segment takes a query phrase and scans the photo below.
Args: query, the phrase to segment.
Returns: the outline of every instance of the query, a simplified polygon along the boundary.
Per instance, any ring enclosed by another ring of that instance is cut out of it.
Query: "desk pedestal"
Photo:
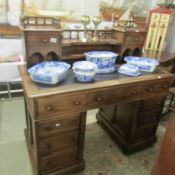
[[[98,121],[103,127],[114,139],[119,145],[124,153],[131,153],[143,149],[152,145],[156,140],[156,132],[163,103],[164,101],[164,97],[162,96],[163,97],[158,97],[152,98],[145,100],[129,103],[114,105],[115,106],[105,107],[100,109],[97,114],[97,119]]]

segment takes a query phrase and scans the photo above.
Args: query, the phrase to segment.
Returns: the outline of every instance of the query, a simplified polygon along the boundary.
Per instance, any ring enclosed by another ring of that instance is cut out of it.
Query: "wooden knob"
[[[133,39],[137,42],[140,40],[137,38]]]
[[[51,144],[47,143],[46,146],[48,150],[51,150],[52,148]]]
[[[52,129],[51,127],[46,127],[46,131],[50,132]]]
[[[49,105],[44,108],[48,111],[52,111],[53,109],[53,107]]]
[[[137,91],[136,90],[132,92],[132,95],[137,95]]]
[[[167,89],[170,87],[166,84],[162,86],[162,88]]]
[[[103,101],[101,97],[97,97],[95,98],[97,102],[102,102]]]
[[[48,41],[49,40],[45,39],[44,38],[43,43],[48,43]]]
[[[76,104],[77,106],[80,105],[80,101],[75,101],[73,102],[75,106]]]
[[[148,88],[147,90],[148,92],[152,92],[154,90],[152,88]]]

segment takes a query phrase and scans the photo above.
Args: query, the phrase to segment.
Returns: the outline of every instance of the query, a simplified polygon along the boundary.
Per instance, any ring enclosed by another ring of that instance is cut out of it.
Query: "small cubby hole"
[[[59,56],[54,52],[52,51],[48,53],[45,58],[45,61],[58,61],[59,60]]]

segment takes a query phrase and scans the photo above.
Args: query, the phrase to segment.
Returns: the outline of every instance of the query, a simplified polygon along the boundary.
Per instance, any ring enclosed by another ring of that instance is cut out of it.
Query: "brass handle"
[[[76,104],[77,106],[80,105],[80,101],[75,101],[73,102],[75,106]]]
[[[104,100],[100,97],[96,97],[95,100],[98,102],[102,102]]]
[[[52,111],[53,109],[53,107],[49,105],[44,108],[48,111]]]

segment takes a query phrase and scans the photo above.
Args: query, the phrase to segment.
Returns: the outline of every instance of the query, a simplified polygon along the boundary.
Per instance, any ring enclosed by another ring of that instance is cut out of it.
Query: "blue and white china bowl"
[[[118,54],[108,51],[89,51],[91,52],[86,52],[84,53],[86,57],[86,60],[97,64],[98,67],[97,72],[98,73],[111,73],[111,72],[115,71],[114,65],[115,65],[116,58],[118,55]],[[111,71],[112,69],[113,71]]]
[[[138,66],[140,71],[151,72],[153,72],[154,71],[156,66],[159,65],[159,61],[151,58],[137,57],[131,56],[127,56],[123,59],[129,64],[130,64]]]
[[[79,61],[74,63],[72,68],[75,74],[76,79],[81,82],[90,82],[94,80],[94,77],[96,73],[97,67],[98,66],[94,63],[87,61]]]
[[[120,66],[118,70],[119,73],[126,75],[133,76],[137,76],[141,74],[139,71],[139,70],[138,66],[136,66],[128,64],[123,64],[125,65]]]
[[[32,67],[28,69],[28,71],[30,75],[32,80],[36,82],[45,84],[49,84],[51,85],[56,84],[65,78],[67,74],[69,68],[71,67],[70,64],[68,64],[64,62],[54,61],[46,61],[35,65]]]

